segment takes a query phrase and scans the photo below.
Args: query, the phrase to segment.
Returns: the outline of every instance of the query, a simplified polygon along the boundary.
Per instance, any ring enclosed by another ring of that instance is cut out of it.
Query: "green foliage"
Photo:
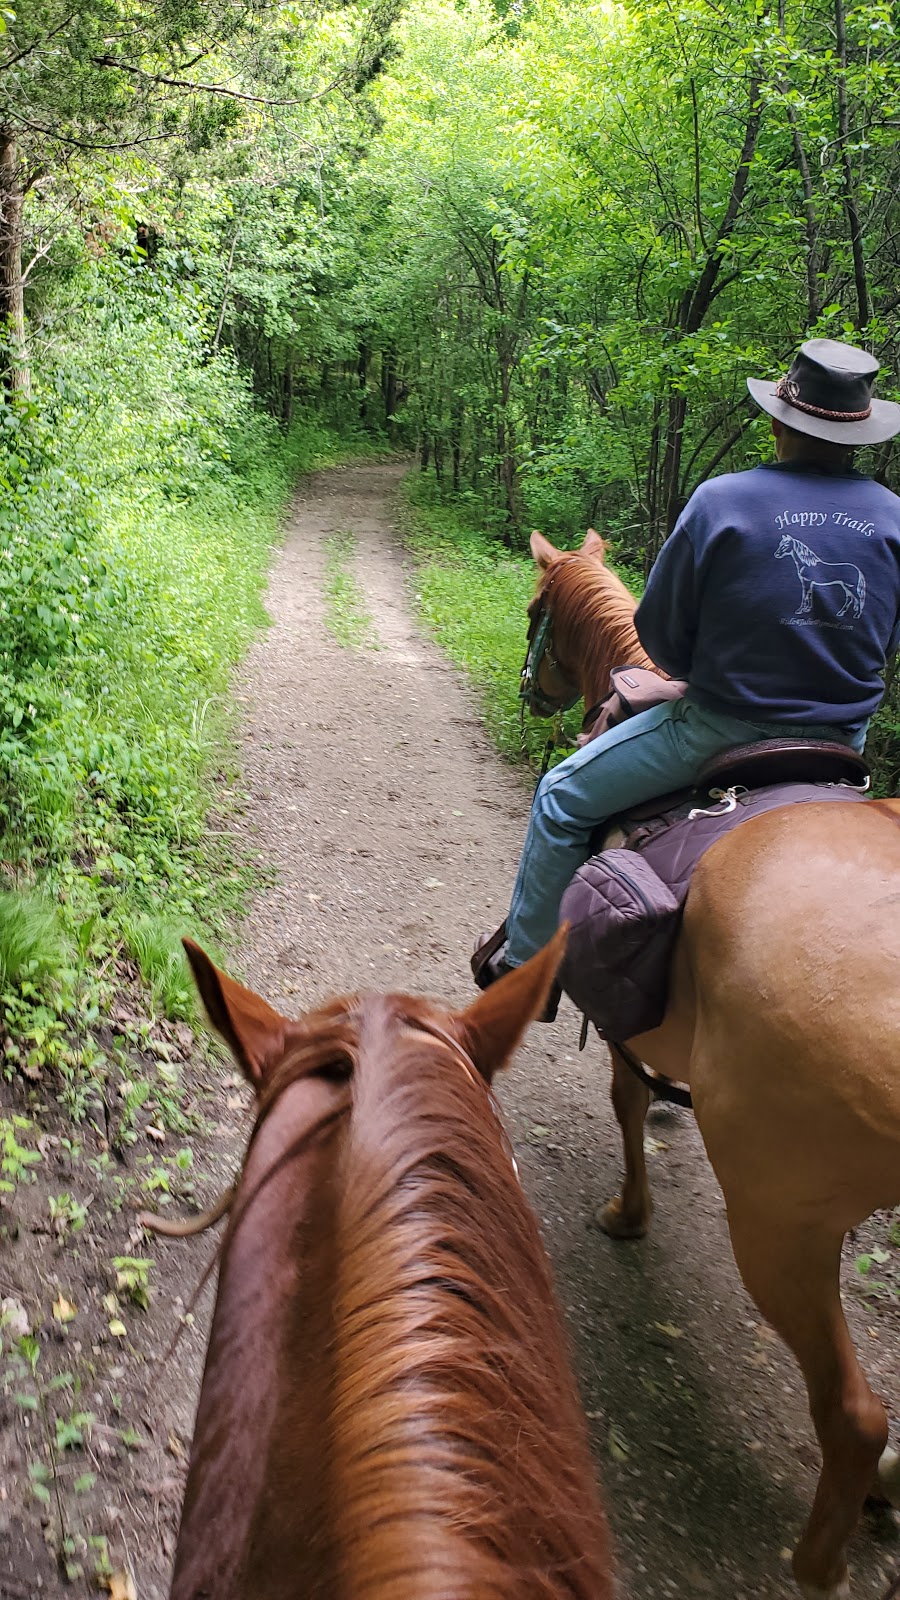
[[[490,536],[473,524],[461,508],[436,499],[421,479],[406,479],[408,514],[406,540],[417,557],[414,596],[424,620],[451,658],[463,667],[480,692],[486,723],[499,749],[512,762],[526,755],[534,765],[539,765],[552,723],[522,716],[517,688],[526,648],[526,610],[535,590],[536,576],[533,560],[505,553]],[[570,713],[560,731],[561,741],[573,743],[579,727],[578,713]]]
[[[40,1154],[36,1151],[30,1150],[22,1143],[21,1136],[30,1131],[32,1125],[29,1119],[15,1114],[8,1118],[0,1118],[0,1194],[13,1194],[19,1183],[28,1180],[29,1169],[40,1161]]]
[[[126,1294],[132,1303],[145,1310],[149,1308],[150,1298],[149,1278],[151,1270],[155,1264],[153,1259],[126,1257],[114,1258],[112,1265],[116,1274],[116,1289]]]

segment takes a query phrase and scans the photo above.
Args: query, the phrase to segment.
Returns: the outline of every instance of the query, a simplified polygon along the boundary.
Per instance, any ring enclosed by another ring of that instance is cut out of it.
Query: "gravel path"
[[[236,688],[244,712],[241,762],[248,801],[243,825],[262,865],[278,870],[275,885],[262,889],[242,931],[238,960],[246,977],[280,1009],[296,1013],[333,992],[367,986],[429,992],[461,1005],[471,997],[467,966],[473,931],[495,925],[505,911],[527,813],[529,789],[495,754],[482,731],[476,705],[457,673],[413,623],[407,602],[407,570],[392,529],[390,503],[402,470],[395,464],[363,464],[321,473],[304,483],[270,584],[272,626],[251,651]],[[795,1540],[813,1491],[817,1454],[798,1377],[744,1294],[731,1259],[721,1199],[689,1115],[656,1110],[647,1125],[657,1212],[653,1237],[638,1245],[614,1245],[591,1225],[592,1213],[616,1186],[620,1147],[609,1104],[605,1057],[596,1039],[578,1055],[576,1014],[565,1004],[554,1027],[536,1027],[499,1091],[526,1186],[541,1219],[571,1326],[585,1402],[618,1546],[624,1591],[639,1600],[675,1595],[764,1600],[793,1596],[783,1552]],[[379,648],[341,649],[324,627],[323,539],[343,529],[356,537],[355,572],[374,622]],[[853,1554],[856,1600],[879,1596],[900,1551],[893,1522],[864,1524]],[[881,1375],[897,1409],[897,1326],[861,1306],[855,1318],[868,1365]],[[194,1395],[160,1400],[181,1427]],[[152,1581],[138,1588],[141,1599],[160,1592]]]

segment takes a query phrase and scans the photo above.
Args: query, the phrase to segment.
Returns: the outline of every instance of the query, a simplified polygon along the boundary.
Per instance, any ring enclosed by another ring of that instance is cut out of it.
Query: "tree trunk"
[[[285,426],[289,428],[293,420],[294,397],[294,362],[293,353],[289,353],[283,375],[282,404],[282,420]]]
[[[392,348],[382,353],[381,370],[381,382],[383,406],[385,423],[390,423],[395,413],[397,406],[397,382],[396,355]]]
[[[0,130],[0,324],[5,324],[8,344],[2,355],[2,379],[7,390],[27,397],[31,390],[30,368],[27,350],[22,267],[23,197],[17,170],[17,150],[14,130],[3,126]]]
[[[681,334],[692,335],[698,332],[712,303],[728,279],[722,280],[720,274],[724,253],[739,218],[747,193],[751,168],[758,142],[763,112],[761,72],[757,69],[750,78],[743,143],[725,210],[695,287],[686,291],[679,306],[677,325]],[[675,393],[669,396],[656,537],[670,533],[682,508],[681,463],[688,400],[684,394]]]
[[[837,77],[838,123],[842,179],[842,196],[851,245],[857,306],[856,327],[861,330],[869,323],[871,313],[861,225],[853,181],[853,174],[849,148],[850,124],[846,81],[847,63],[847,48],[843,0],[835,0],[835,28],[839,69]]]

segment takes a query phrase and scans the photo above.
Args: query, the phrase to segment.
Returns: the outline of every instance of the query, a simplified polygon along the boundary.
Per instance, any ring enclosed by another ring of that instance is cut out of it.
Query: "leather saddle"
[[[733,748],[715,757],[701,769],[696,787],[700,790],[743,788],[750,790],[771,785],[796,783],[837,784],[863,789],[868,787],[870,773],[864,757],[846,745],[836,742],[793,740],[789,738],[777,738]]]
[[[719,754],[704,766],[694,787],[659,796],[601,825],[593,844],[598,851],[616,841],[628,848],[641,848],[652,835],[658,840],[669,826],[686,818],[693,807],[714,806],[726,796],[764,789],[781,791],[765,803],[791,804],[791,785],[801,786],[796,799],[815,799],[810,786],[827,786],[827,798],[838,798],[833,789],[847,788],[849,798],[859,798],[869,786],[870,776],[866,760],[851,748],[838,742],[778,738],[735,747]],[[480,938],[470,962],[477,987],[486,988],[507,969],[501,954],[506,937],[505,921],[492,935]],[[543,1020],[553,1020],[560,992],[556,986]]]
[[[840,742],[777,738],[740,746],[724,751],[705,764],[694,787],[664,793],[604,822],[593,839],[594,851],[615,843],[630,846],[632,838],[651,819],[659,829],[684,818],[692,808],[712,805],[729,793],[741,794],[775,787],[789,789],[791,785],[845,787],[857,794],[866,792],[871,776],[864,757]],[[791,795],[786,792],[783,803],[790,803]]]

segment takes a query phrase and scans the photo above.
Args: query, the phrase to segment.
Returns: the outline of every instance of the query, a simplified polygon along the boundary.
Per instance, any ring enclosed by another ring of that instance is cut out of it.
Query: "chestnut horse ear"
[[[542,570],[546,570],[556,561],[560,558],[560,553],[547,538],[535,529],[530,536],[530,549],[536,563]]]
[[[585,555],[596,555],[601,561],[605,560],[606,548],[606,541],[591,527],[587,532],[581,548],[581,553]]]
[[[463,1043],[480,1073],[489,1083],[497,1070],[506,1064],[518,1045],[529,1024],[544,1011],[566,946],[569,925],[565,922],[546,946],[528,961],[492,984],[478,1000],[456,1019]]]
[[[258,1090],[269,1070],[283,1057],[291,1024],[251,990],[242,986],[215,966],[206,953],[190,939],[184,938],[182,942],[209,1020],[228,1045],[245,1074]]]

